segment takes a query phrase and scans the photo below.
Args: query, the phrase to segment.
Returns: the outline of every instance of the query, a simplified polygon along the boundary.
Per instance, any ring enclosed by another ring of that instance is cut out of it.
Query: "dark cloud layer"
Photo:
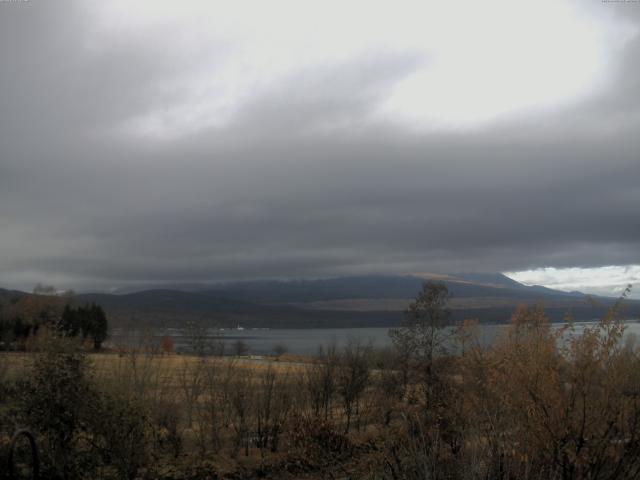
[[[624,265],[640,263],[640,157],[640,75],[637,62],[640,38],[629,41],[612,64],[616,81],[607,90],[560,111],[494,121],[475,129],[419,131],[388,120],[366,121],[396,83],[431,59],[413,51],[368,52],[344,62],[306,66],[261,90],[237,109],[228,122],[173,136],[135,135],[125,131],[131,120],[172,105],[172,95],[182,95],[162,87],[160,80],[184,74],[190,64],[179,49],[170,52],[143,37],[125,42],[115,37],[92,48],[87,12],[73,2],[33,2],[0,4],[0,283],[23,288],[39,280],[80,288],[98,288],[134,283],[329,276],[338,274],[435,271],[501,271],[545,267]],[[207,59],[228,56],[223,41],[207,45]],[[625,17],[640,26],[640,15]]]

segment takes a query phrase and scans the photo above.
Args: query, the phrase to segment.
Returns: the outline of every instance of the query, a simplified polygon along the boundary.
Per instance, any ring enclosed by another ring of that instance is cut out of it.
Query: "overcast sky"
[[[31,289],[37,281],[83,290],[149,283],[336,276],[345,274],[482,271],[506,271],[569,289],[577,285],[607,293],[638,276],[640,251],[640,3],[542,0],[528,1],[277,1],[29,1],[0,2],[0,286]]]

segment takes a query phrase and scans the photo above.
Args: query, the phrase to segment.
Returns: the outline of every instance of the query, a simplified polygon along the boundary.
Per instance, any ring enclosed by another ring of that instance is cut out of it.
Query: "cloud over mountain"
[[[42,280],[64,286],[106,287],[148,281],[194,281],[428,271],[510,271],[541,267],[590,267],[639,264],[640,92],[638,65],[640,10],[629,5],[544,2],[530,6],[529,19],[554,18],[546,38],[542,24],[524,30],[524,19],[502,2],[488,2],[477,26],[439,3],[395,5],[391,13],[381,7],[341,12],[330,2],[309,12],[286,1],[255,7],[192,2],[188,8],[170,7],[177,2],[130,4],[93,2],[31,2],[0,4],[0,265],[0,284],[24,288]],[[501,22],[489,15],[502,7],[508,15]]]

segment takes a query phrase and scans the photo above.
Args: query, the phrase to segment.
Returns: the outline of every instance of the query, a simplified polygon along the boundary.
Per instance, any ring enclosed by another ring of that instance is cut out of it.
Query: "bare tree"
[[[236,356],[245,356],[248,354],[249,350],[248,346],[243,340],[239,339],[233,344],[233,351]]]
[[[326,350],[320,347],[318,355],[313,365],[309,367],[305,373],[306,386],[311,402],[314,415],[317,417],[323,416],[326,421],[329,417],[333,399],[336,389],[336,377],[338,365],[338,358],[335,345],[331,345]]]
[[[286,345],[282,344],[276,344],[273,348],[274,355],[275,355],[278,360],[282,355],[283,355],[288,352],[288,349]]]
[[[338,384],[338,391],[341,397],[346,421],[345,432],[348,433],[350,429],[352,419],[354,415],[358,418],[358,429],[359,427],[359,411],[361,398],[368,384],[370,371],[369,366],[371,347],[370,345],[364,346],[359,342],[355,341],[350,341],[340,356],[340,361],[337,378]]]
[[[209,445],[217,452],[222,446],[222,431],[225,425],[225,409],[229,391],[228,384],[229,375],[226,375],[219,360],[214,360],[206,364],[203,374],[203,390],[202,401],[198,403],[199,417],[198,428],[197,433],[201,451],[204,453]]]
[[[233,415],[232,420],[232,425],[234,432],[234,440],[232,452],[232,457],[236,458],[241,448],[245,448],[245,456],[249,456],[250,426],[250,421],[252,413],[253,401],[253,390],[251,372],[245,368],[237,368],[230,384],[230,394],[229,399]]]
[[[271,451],[275,452],[278,447],[279,438],[291,403],[291,397],[289,393],[287,375],[278,375],[270,366],[267,371],[261,376],[261,381],[256,399],[256,442],[262,454],[264,455],[264,450],[270,447]]]
[[[187,420],[187,425],[191,428],[193,421],[193,417],[196,406],[204,390],[205,372],[205,368],[206,362],[205,358],[199,358],[195,359],[186,357],[182,359],[182,364],[179,368],[177,378],[179,388],[182,394],[182,398]]]
[[[445,284],[426,282],[413,303],[408,307],[403,324],[400,328],[392,330],[390,335],[397,351],[401,367],[406,381],[410,380],[411,375],[416,375],[415,379],[422,388],[429,406],[437,400],[438,394],[439,372],[436,367],[436,358],[442,358],[448,353],[447,348],[455,333],[446,328],[450,325],[448,305],[449,293]]]

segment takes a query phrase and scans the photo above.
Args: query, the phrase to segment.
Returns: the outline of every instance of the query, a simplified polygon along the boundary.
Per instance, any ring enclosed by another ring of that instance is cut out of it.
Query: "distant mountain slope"
[[[21,296],[28,295],[27,293],[21,291],[4,289],[0,288],[0,298],[12,298]]]
[[[283,327],[296,328],[329,327],[392,326],[399,324],[403,317],[403,311],[420,290],[428,274],[399,276],[387,275],[360,276],[315,280],[240,282],[196,287],[199,291],[185,291],[177,289],[154,289],[119,295],[99,293],[83,294],[75,296],[76,303],[95,302],[104,307],[112,325],[125,325],[182,326],[191,321],[231,328],[239,324],[248,327]],[[446,284],[452,296],[450,304],[454,320],[476,318],[485,323],[508,322],[516,304],[543,302],[550,317],[560,321],[569,310],[577,320],[591,320],[602,316],[615,299],[599,297],[597,307],[588,302],[587,296],[577,292],[568,293],[537,286],[526,286],[500,274],[459,274],[436,277]],[[627,301],[628,317],[640,316],[640,301]],[[0,289],[0,299],[27,294]]]
[[[367,326],[397,324],[401,318],[400,312],[326,312],[318,310],[305,309],[287,305],[273,305],[261,304],[213,295],[211,293],[185,292],[174,290],[150,290],[125,295],[103,294],[83,294],[76,297],[77,302],[96,302],[104,307],[113,324],[123,326],[140,325],[167,326],[184,326],[188,322],[195,322],[224,327],[234,327],[239,324],[249,327],[268,327],[272,328],[285,327],[294,328]]]
[[[295,282],[293,292],[286,292],[287,281],[276,285],[236,284],[224,292],[230,296],[223,296],[219,290],[202,292],[182,292],[174,290],[153,290],[124,295],[94,294],[78,295],[77,302],[95,301],[104,307],[113,325],[130,326],[150,325],[157,326],[183,326],[190,321],[223,327],[234,327],[240,324],[246,327],[297,328],[398,326],[403,317],[403,311],[413,298],[399,290],[395,293],[407,296],[393,299],[370,297],[333,299],[294,303],[279,303],[270,301],[319,297],[326,298],[332,295],[327,287],[320,295],[312,295],[305,282]],[[453,297],[451,303],[453,320],[458,321],[467,318],[476,318],[485,323],[499,323],[508,322],[517,303],[533,304],[543,300],[548,314],[553,321],[560,321],[569,310],[576,320],[590,320],[603,316],[614,299],[602,299],[599,306],[590,305],[585,299],[559,294],[543,296],[524,287],[519,296],[513,289],[470,284],[462,282],[448,282],[453,291],[461,294]],[[363,289],[363,282],[356,282],[355,288],[346,290],[348,295],[352,295],[356,292],[367,295]],[[629,302],[630,316],[640,314],[640,302]],[[501,292],[502,296],[481,296],[477,292]],[[383,294],[378,284],[372,291]],[[239,300],[246,295],[251,301]],[[415,287],[417,292],[421,284],[419,280]],[[409,279],[405,278],[398,285],[403,284]],[[476,296],[461,296],[472,293]],[[276,294],[268,295],[274,290]]]
[[[282,281],[242,282],[219,285],[200,293],[238,298],[259,303],[297,303],[363,298],[380,299],[399,299],[414,298],[420,290],[422,285],[429,278],[407,275],[405,276],[365,276],[312,280]],[[445,284],[454,298],[467,297],[503,297],[528,299],[541,298],[564,298],[577,295],[541,287],[528,287],[500,274],[464,274],[464,276],[448,276],[446,280],[436,280]]]
[[[521,288],[526,286],[500,273],[460,273],[452,276],[452,277],[457,278],[478,284],[490,285],[493,286],[511,288]]]
[[[174,323],[179,319],[187,321],[213,320],[226,323],[232,320],[236,322],[251,317],[262,316],[266,318],[270,318],[275,315],[288,314],[299,311],[294,307],[272,307],[235,299],[194,292],[185,292],[176,290],[156,289],[122,295],[106,294],[83,294],[76,297],[79,302],[95,302],[103,306],[107,312],[118,321],[122,321],[135,319]]]
[[[417,277],[409,276],[376,276],[345,277],[313,280],[240,282],[218,285],[202,293],[214,295],[223,295],[235,298],[241,298],[260,303],[285,303],[354,298],[403,298],[415,296],[421,287],[423,280]]]
[[[216,311],[242,313],[253,313],[266,310],[270,308],[249,302],[198,293],[164,289],[157,289],[120,295],[110,294],[78,294],[77,299],[87,302],[95,302],[112,309],[125,308],[151,309],[172,312],[179,314],[188,305],[190,310]]]

